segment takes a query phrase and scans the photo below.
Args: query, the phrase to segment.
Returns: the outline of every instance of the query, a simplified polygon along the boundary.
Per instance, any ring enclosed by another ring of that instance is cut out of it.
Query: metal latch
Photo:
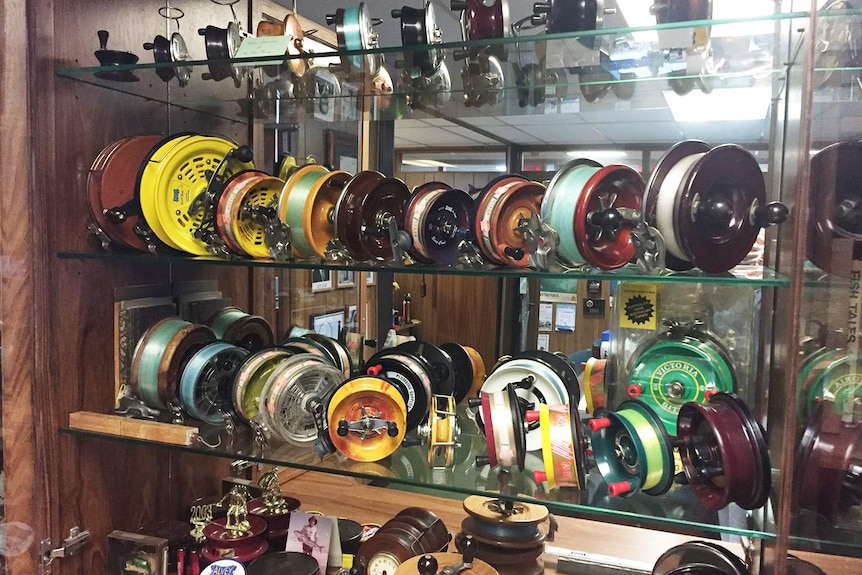
[[[87,530],[83,530],[76,526],[70,529],[68,537],[63,540],[62,546],[54,548],[50,539],[45,539],[41,541],[41,571],[43,575],[51,573],[50,565],[56,559],[74,555],[85,545],[90,541],[91,533]]]

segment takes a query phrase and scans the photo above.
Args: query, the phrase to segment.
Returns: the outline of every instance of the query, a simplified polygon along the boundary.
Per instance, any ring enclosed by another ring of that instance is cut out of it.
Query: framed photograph
[[[330,544],[333,528],[331,519],[324,516],[307,514],[295,510],[290,515],[286,551],[300,552],[310,556],[318,562],[320,573],[326,573]]]
[[[355,121],[358,117],[359,100],[357,96],[359,89],[357,85],[344,82],[341,87],[342,91],[340,115],[341,121]]]
[[[350,288],[356,286],[356,272],[351,270],[337,270],[337,288]]]
[[[358,332],[359,327],[358,320],[357,305],[349,305],[347,308],[347,315],[346,326],[348,332]]]
[[[376,284],[376,272],[371,271],[367,271],[366,273],[365,271],[365,282],[367,286],[372,286]]]
[[[326,152],[325,163],[334,170],[343,170],[355,174],[358,170],[358,136],[333,130],[326,130],[325,135]]]
[[[324,268],[313,268],[311,275],[311,288],[312,292],[321,292],[333,289],[333,282],[332,271]]]
[[[346,326],[345,309],[338,310],[312,315],[310,319],[310,327],[317,333],[334,339],[338,339],[341,329]]]

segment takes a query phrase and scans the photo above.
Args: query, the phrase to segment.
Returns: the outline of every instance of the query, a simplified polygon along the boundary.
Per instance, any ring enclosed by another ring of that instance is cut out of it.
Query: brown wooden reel
[[[399,566],[394,575],[420,575],[419,562],[423,557],[430,556],[435,559],[440,569],[459,563],[462,559],[461,554],[451,553],[435,553],[414,557],[406,561]],[[460,575],[499,575],[498,571],[484,561],[478,559],[474,559],[470,568],[460,571]]]
[[[449,534],[441,520],[431,511],[415,507],[411,507],[403,510],[381,526],[374,536],[362,543],[357,553],[356,562],[366,565],[366,575],[379,575],[394,573],[398,567],[412,557],[445,551],[450,539]]]

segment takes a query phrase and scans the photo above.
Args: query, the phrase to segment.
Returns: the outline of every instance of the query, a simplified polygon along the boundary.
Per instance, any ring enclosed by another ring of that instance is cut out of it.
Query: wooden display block
[[[188,426],[144,420],[133,419],[121,416],[82,411],[69,414],[69,427],[81,430],[178,445],[192,445],[197,439],[199,432],[198,428]]]

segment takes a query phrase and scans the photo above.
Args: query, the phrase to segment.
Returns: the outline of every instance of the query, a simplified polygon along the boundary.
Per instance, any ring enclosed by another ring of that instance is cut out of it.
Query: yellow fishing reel
[[[216,217],[220,228],[226,230],[228,235],[243,254],[256,258],[266,258],[270,256],[270,249],[266,240],[266,227],[278,217],[275,208],[285,182],[278,178],[259,173],[233,186],[226,187],[219,201]]]
[[[142,168],[137,188],[143,214],[153,233],[169,247],[195,255],[208,255],[207,244],[198,232],[213,224],[206,222],[208,204],[213,198],[206,198],[216,180],[227,179],[235,173],[253,168],[249,148],[244,148],[247,153],[237,153],[237,145],[222,137],[183,134],[169,139],[154,149]]]
[[[456,415],[456,407],[455,397],[448,395],[433,395],[432,400],[432,405],[429,411],[428,420],[417,428],[416,438],[407,438],[404,443],[407,446],[414,444],[428,445],[427,461],[432,468],[452,468],[455,463],[455,450],[460,432]]]

